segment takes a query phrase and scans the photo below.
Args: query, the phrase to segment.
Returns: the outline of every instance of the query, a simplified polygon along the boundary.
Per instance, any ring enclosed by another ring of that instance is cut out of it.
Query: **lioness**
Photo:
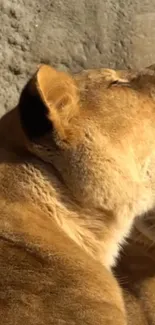
[[[130,73],[103,69],[86,71],[72,76],[66,73],[59,72],[49,66],[42,65],[23,90],[17,107],[2,118],[0,122],[0,272],[0,323],[4,325],[24,324],[35,325],[65,324],[90,325],[126,325],[126,316],[121,291],[111,271],[117,257],[120,245],[128,234],[136,216],[144,213],[153,207],[155,191],[151,173],[153,169],[155,142],[155,123],[154,92],[150,93],[147,87],[143,89],[140,77],[136,75],[130,79]]]

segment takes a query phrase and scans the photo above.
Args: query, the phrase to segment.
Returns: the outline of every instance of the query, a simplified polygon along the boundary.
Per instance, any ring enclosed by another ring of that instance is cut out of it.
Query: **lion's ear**
[[[66,127],[67,123],[74,113],[77,100],[77,93],[75,84],[73,78],[69,74],[58,71],[51,67],[47,65],[42,65],[35,74],[25,87],[22,92],[19,103],[18,107],[20,116],[21,124],[25,133],[28,138],[32,140],[43,136],[54,128],[56,128],[58,132],[63,134],[65,132],[64,128]]]

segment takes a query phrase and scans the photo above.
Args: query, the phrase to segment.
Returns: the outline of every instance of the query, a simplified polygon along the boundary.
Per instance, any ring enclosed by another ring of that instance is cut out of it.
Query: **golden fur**
[[[126,316],[120,289],[111,271],[119,252],[119,248],[128,234],[136,216],[146,212],[154,206],[154,166],[155,130],[154,89],[152,85],[152,76],[149,77],[145,87],[145,73],[140,74],[102,69],[85,71],[72,76],[58,71],[43,64],[23,90],[17,107],[1,119],[0,124],[0,269],[0,316],[1,324],[58,325],[64,324],[91,325],[126,325]]]
[[[155,212],[152,211],[148,214],[144,215],[142,219],[138,219],[129,239],[127,243],[124,248],[115,271],[116,274],[123,290],[123,294],[127,313],[128,325],[155,325]]]
[[[123,290],[123,293],[127,314],[128,325],[155,325],[155,211],[153,206],[152,210],[142,216],[140,215],[136,220],[135,225],[119,259],[119,262],[115,270],[117,276]],[[155,97],[155,67],[154,65],[143,71],[143,72],[139,80],[141,79],[141,86],[144,93],[148,92],[154,101]],[[154,162],[153,156],[155,155],[153,151],[152,158],[148,159],[148,176],[152,184],[152,188],[154,188],[154,174],[153,170]],[[149,101],[148,104],[148,114],[149,112]]]

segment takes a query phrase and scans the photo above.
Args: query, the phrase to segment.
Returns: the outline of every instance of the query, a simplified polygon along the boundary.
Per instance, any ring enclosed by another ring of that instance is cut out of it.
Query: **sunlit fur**
[[[123,294],[127,313],[128,325],[155,325],[155,209],[153,204],[152,210],[137,218],[133,229],[129,238],[123,250],[116,269],[115,272],[123,290]],[[152,97],[154,108],[155,111],[154,99],[155,101],[155,65],[153,65],[143,71],[140,75],[138,81],[144,94],[149,94],[149,98]],[[154,151],[151,158],[148,157],[148,162],[147,173],[150,180],[151,186],[154,190]],[[148,115],[149,113],[149,107],[150,103],[146,97],[148,108]]]

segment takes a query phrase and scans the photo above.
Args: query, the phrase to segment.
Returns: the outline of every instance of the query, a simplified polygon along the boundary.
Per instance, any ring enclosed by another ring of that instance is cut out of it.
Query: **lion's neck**
[[[24,198],[34,205],[38,207],[55,221],[61,230],[92,257],[96,259],[109,268],[113,265],[118,254],[120,245],[128,232],[130,227],[129,221],[118,221],[110,212],[103,210],[91,210],[80,207],[71,197],[68,191],[55,174],[51,166],[46,167],[40,162],[34,160],[32,163],[22,164],[14,166],[13,170],[15,183],[18,184],[18,190],[16,190],[16,196]]]

